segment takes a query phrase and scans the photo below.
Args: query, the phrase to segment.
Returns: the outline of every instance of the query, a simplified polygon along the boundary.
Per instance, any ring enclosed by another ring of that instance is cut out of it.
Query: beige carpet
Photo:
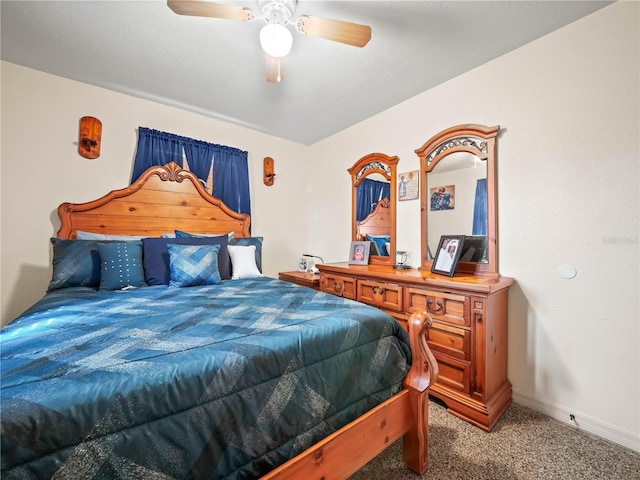
[[[487,433],[447,413],[444,407],[431,400],[429,415],[429,471],[419,478],[402,463],[401,441],[397,442],[354,475],[350,480],[398,480],[439,479],[508,480],[566,479],[571,480],[583,479],[640,480],[640,454],[589,434],[517,404],[512,404],[491,432]]]

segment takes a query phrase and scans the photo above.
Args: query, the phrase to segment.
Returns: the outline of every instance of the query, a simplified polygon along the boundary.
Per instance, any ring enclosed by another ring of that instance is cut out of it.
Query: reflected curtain
[[[358,186],[356,190],[356,221],[362,221],[375,207],[380,200],[384,198],[390,198],[390,183],[365,178]]]
[[[476,188],[473,220],[472,235],[487,235],[487,184],[486,177],[482,179],[478,179]]]

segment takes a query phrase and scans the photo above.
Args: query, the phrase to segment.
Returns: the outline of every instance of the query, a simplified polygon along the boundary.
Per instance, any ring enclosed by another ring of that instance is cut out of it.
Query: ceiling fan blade
[[[255,13],[249,9],[237,6],[196,0],[168,0],[167,4],[171,10],[180,15],[184,15],[236,20],[245,21],[255,21]]]
[[[282,81],[284,76],[283,70],[282,57],[273,57],[269,55],[266,55],[266,81],[272,83],[278,83]]]
[[[371,27],[354,23],[343,21],[312,16],[301,16],[297,21],[297,29],[301,33],[358,47],[364,47],[369,41],[371,37]]]

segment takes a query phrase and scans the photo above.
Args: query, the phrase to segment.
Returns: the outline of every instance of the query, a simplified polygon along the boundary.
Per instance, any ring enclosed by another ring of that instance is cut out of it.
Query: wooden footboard
[[[417,474],[422,474],[427,470],[428,448],[428,387],[438,378],[438,367],[436,361],[427,345],[426,336],[428,327],[431,323],[431,317],[425,312],[415,312],[408,321],[410,343],[413,357],[412,366],[404,382],[404,388],[399,393],[263,477],[262,480],[288,480],[295,479],[316,480],[344,479],[354,473],[403,435],[403,457],[406,464]]]

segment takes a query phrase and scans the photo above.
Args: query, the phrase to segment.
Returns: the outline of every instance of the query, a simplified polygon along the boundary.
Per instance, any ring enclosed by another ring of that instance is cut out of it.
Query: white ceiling
[[[277,84],[265,82],[265,60],[257,38],[263,22],[250,23],[175,15],[163,1],[1,1],[1,55],[3,60],[86,83],[186,109],[300,143],[309,145],[608,5],[609,1],[482,1],[419,1],[397,0],[341,1],[299,0],[296,15],[307,14],[371,25],[373,39],[362,49],[295,33],[292,51],[284,60],[284,82]],[[256,8],[256,0],[221,2]]]

